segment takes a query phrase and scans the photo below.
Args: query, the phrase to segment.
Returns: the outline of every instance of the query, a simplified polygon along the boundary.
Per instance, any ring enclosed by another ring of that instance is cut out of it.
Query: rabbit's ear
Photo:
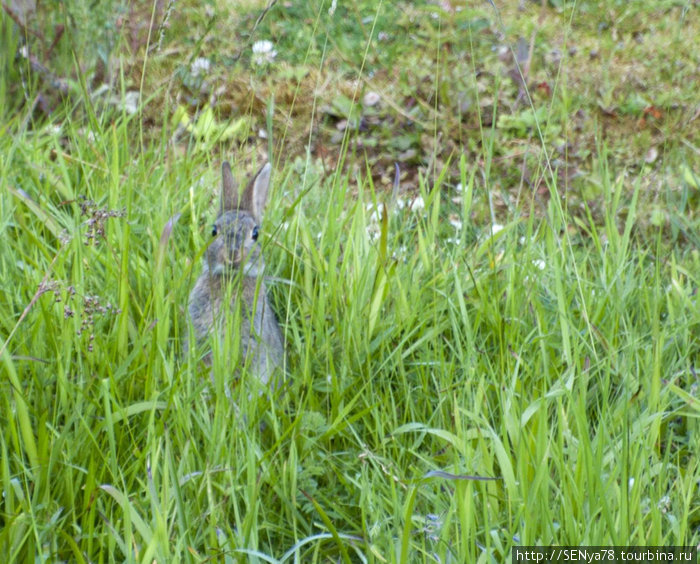
[[[238,186],[233,176],[229,162],[225,161],[222,165],[222,180],[221,203],[221,213],[230,210],[235,210],[238,206]]]
[[[250,211],[257,221],[260,222],[262,217],[262,213],[266,203],[271,175],[271,167],[270,163],[266,163],[249,183],[243,195],[241,203],[241,208]]]

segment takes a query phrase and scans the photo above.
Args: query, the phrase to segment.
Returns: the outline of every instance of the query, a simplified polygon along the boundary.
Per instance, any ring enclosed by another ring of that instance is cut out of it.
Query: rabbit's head
[[[222,168],[221,208],[212,230],[213,239],[207,250],[206,261],[209,273],[215,275],[233,274],[242,269],[243,275],[254,277],[262,273],[264,265],[258,241],[260,223],[268,192],[271,168],[269,163],[265,164],[250,181],[242,193],[233,177],[229,163],[224,161]]]

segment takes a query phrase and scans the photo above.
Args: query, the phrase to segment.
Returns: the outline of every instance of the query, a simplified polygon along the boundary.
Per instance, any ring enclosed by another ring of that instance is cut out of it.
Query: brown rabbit
[[[271,171],[270,163],[265,164],[241,193],[233,177],[229,163],[224,161],[222,168],[221,208],[213,227],[213,239],[206,252],[203,270],[190,295],[189,313],[197,342],[201,343],[210,335],[219,339],[224,352],[227,348],[226,335],[230,337],[236,332],[226,328],[225,318],[235,319],[236,309],[240,307],[240,362],[265,385],[269,382],[275,369],[284,362],[284,347],[282,333],[270,304],[262,277],[264,264],[258,239],[259,225],[267,198]],[[211,364],[211,352],[205,358],[206,363]],[[232,373],[238,373],[238,367],[233,367]]]

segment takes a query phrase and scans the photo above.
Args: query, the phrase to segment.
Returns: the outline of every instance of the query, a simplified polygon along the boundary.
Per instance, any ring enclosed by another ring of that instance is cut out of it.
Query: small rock
[[[380,95],[377,93],[372,91],[365,94],[363,98],[363,105],[367,107],[375,106],[380,100]]]
[[[652,146],[647,152],[645,155],[644,159],[647,164],[651,164],[657,160],[658,156],[658,152],[657,148]]]

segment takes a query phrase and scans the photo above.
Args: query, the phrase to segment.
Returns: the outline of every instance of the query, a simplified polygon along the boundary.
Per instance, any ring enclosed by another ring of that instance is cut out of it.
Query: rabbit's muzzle
[[[245,275],[255,275],[258,269],[254,265],[259,262],[260,256],[260,252],[257,245],[246,245],[244,241],[234,236],[229,237],[223,237],[213,241],[208,250],[207,255],[209,270],[212,274],[222,274],[226,272],[233,274],[235,271],[243,269]]]

